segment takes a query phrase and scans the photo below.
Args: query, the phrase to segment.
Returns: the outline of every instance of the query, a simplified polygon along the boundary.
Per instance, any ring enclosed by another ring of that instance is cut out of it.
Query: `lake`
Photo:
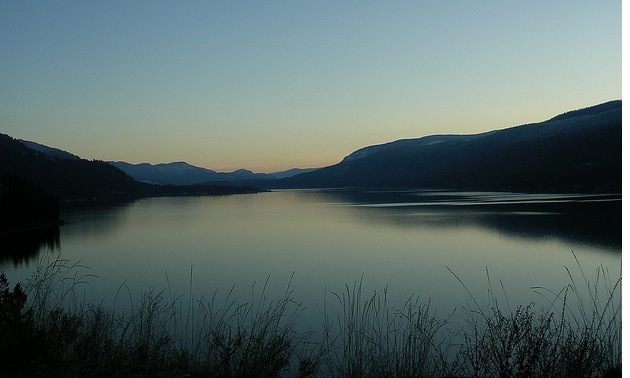
[[[249,302],[263,292],[268,301],[281,298],[288,286],[305,308],[299,319],[299,328],[320,328],[326,313],[334,313],[338,307],[337,295],[361,282],[363,293],[387,291],[389,304],[400,309],[410,296],[415,296],[423,303],[430,301],[432,309],[441,316],[449,315],[471,301],[467,289],[476,299],[486,300],[490,286],[500,301],[511,308],[532,302],[542,305],[546,302],[532,287],[543,287],[557,293],[570,282],[567,269],[576,277],[581,277],[576,257],[587,278],[595,280],[597,267],[608,270],[611,280],[621,277],[621,195],[536,195],[501,193],[470,193],[439,191],[379,191],[303,190],[214,197],[147,198],[120,205],[66,209],[61,216],[68,223],[51,235],[32,239],[25,247],[31,254],[2,259],[0,267],[12,282],[25,281],[40,262],[58,257],[86,267],[77,269],[87,282],[79,285],[87,302],[124,307],[126,302],[139,300],[141,291],[167,289],[171,296],[192,294],[195,298],[216,295]]]

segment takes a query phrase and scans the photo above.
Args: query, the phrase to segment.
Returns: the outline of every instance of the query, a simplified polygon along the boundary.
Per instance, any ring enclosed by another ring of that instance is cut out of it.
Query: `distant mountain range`
[[[182,162],[152,165],[117,162],[110,163],[139,181],[163,184],[223,183],[242,184],[273,188],[415,188],[541,192],[621,192],[621,112],[622,102],[618,100],[562,114],[544,122],[519,126],[473,135],[433,135],[420,138],[400,140],[379,145],[365,147],[350,154],[339,163],[328,167],[304,170],[296,169],[271,174],[255,173],[243,169],[228,173],[221,173]]]
[[[264,180],[271,180],[291,177],[297,174],[312,171],[316,169],[302,169],[298,168],[272,173],[255,173],[249,170],[241,169],[230,172],[218,172],[208,169],[194,166],[185,162],[162,163],[153,165],[148,163],[133,164],[121,161],[107,162],[119,169],[137,181],[147,183],[162,185],[175,185],[180,186],[185,185],[225,183]],[[80,157],[69,152],[30,141],[20,140],[27,147],[49,157],[57,159],[82,160]]]
[[[618,100],[562,114],[544,122],[525,125],[473,135],[435,135],[414,139],[400,140],[384,144],[366,147],[353,152],[337,164],[281,180],[276,184],[280,187],[339,188],[414,188],[538,192],[621,192],[622,138],[622,102]]]
[[[45,192],[63,200],[127,200],[141,197],[154,196],[202,195],[215,194],[250,193],[260,190],[248,187],[237,187],[221,185],[188,185],[184,186],[164,185],[154,185],[137,181],[117,168],[105,162],[96,160],[88,161],[67,152],[35,143],[18,140],[4,134],[0,134],[0,200],[7,198],[17,187],[29,188],[32,183]],[[35,193],[35,188],[28,191]]]
[[[134,164],[118,161],[109,163],[126,173],[137,181],[159,184],[178,185],[187,185],[205,183],[224,183],[244,181],[269,180],[291,177],[297,174],[312,171],[315,169],[300,169],[296,168],[289,170],[269,174],[263,173],[255,173],[249,170],[241,169],[229,173],[223,172],[218,172],[209,169],[197,167],[184,162],[163,163],[154,165],[146,163]]]
[[[365,147],[352,153],[337,164],[319,169],[295,169],[270,174],[256,173],[243,169],[227,173],[193,166],[184,162],[157,164],[132,164],[121,162],[88,161],[68,152],[33,142],[14,139],[0,133],[0,195],[2,190],[2,176],[9,176],[22,178],[39,186],[47,192],[65,199],[90,198],[125,198],[154,195],[216,194],[255,191],[252,186],[263,188],[410,188],[533,192],[602,192],[621,193],[622,102],[618,100],[562,114],[547,121],[473,135],[435,135]],[[250,187],[235,188],[225,184]]]

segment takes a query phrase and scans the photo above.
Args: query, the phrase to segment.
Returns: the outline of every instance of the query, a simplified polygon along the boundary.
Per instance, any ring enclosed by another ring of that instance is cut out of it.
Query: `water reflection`
[[[358,221],[404,228],[417,228],[456,231],[465,227],[481,228],[515,238],[536,240],[557,239],[568,243],[597,247],[614,254],[621,253],[621,195],[574,195],[428,191],[369,191],[328,190],[324,191],[291,191],[280,196],[286,199],[294,196],[300,204],[332,204],[339,208],[346,208]],[[138,240],[147,237],[138,235],[143,223],[151,219],[150,211],[164,211],[172,207],[176,215],[188,214],[190,227],[203,223],[207,217],[206,205],[200,206],[200,199],[190,198],[168,199],[161,198],[125,203],[67,208],[62,211],[62,218],[68,223],[62,227],[65,240],[99,240],[106,235],[115,234],[128,227]],[[36,258],[40,252],[60,250],[60,228],[53,228],[24,233],[0,236],[0,264],[27,265]],[[278,202],[265,207],[268,196],[242,196],[239,201],[254,201],[256,205],[268,210],[277,209]],[[229,217],[231,212],[242,211],[232,201],[211,200],[216,212],[220,203],[231,204],[225,211],[224,217]],[[167,223],[166,228],[178,227],[183,224],[181,219],[177,222]],[[303,231],[295,230],[304,238],[310,238]],[[260,217],[267,218],[269,214],[261,212]],[[200,237],[193,235],[188,235],[193,239]],[[169,234],[165,229],[160,234]]]
[[[468,295],[446,267],[454,271],[478,299],[487,294],[487,273],[503,282],[513,304],[526,304],[541,299],[528,288],[539,285],[555,292],[567,284],[565,266],[575,266],[573,251],[588,275],[601,265],[614,271],[621,265],[620,244],[620,198],[610,197],[508,195],[497,193],[290,191],[279,191],[258,194],[218,197],[150,198],[115,207],[77,209],[61,213],[67,224],[61,228],[61,257],[89,268],[90,274],[98,278],[86,284],[86,302],[123,306],[118,294],[122,284],[129,288],[130,296],[154,287],[166,287],[177,296],[192,288],[195,298],[228,292],[234,298],[248,300],[252,296],[252,282],[263,282],[271,276],[273,284],[267,287],[268,298],[281,298],[291,278],[296,297],[310,309],[303,314],[306,327],[319,326],[324,312],[323,300],[329,292],[341,292],[346,285],[364,277],[365,292],[390,287],[392,304],[403,303],[412,295],[421,295],[439,313],[448,314],[466,302]],[[11,267],[9,259],[3,268],[11,282],[22,282],[31,275],[32,266]],[[614,247],[591,248],[588,243]]]
[[[61,217],[64,222],[63,228],[64,238],[69,238],[91,236],[100,236],[113,233],[125,225],[125,216],[133,202],[111,204],[81,204],[63,209]],[[0,266],[6,265],[12,262],[15,267],[26,266],[37,261],[46,252],[59,252],[61,248],[60,227],[54,226],[4,234],[0,234]]]
[[[55,226],[31,230],[0,235],[0,265],[10,262],[16,267],[34,261],[42,251],[48,251],[52,252],[60,250],[60,228]]]
[[[127,217],[129,211],[137,202],[128,202],[106,203],[76,205],[62,209],[61,217],[66,224],[63,227],[64,235],[68,237],[81,236],[100,236],[113,233],[125,226]]]
[[[329,202],[353,208],[358,218],[364,221],[391,224],[397,227],[454,228],[468,226],[482,227],[510,236],[535,239],[548,239],[555,238],[568,242],[604,248],[609,251],[621,253],[621,226],[622,212],[620,195],[568,195],[546,194],[482,193],[418,191],[358,191],[331,190],[322,192]]]

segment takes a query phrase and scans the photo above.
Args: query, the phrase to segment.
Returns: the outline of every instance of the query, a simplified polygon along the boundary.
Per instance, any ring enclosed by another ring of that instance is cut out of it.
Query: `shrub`
[[[0,273],[0,375],[132,375],[270,376],[291,375],[423,377],[430,376],[518,377],[523,376],[614,376],[621,373],[621,278],[615,280],[602,268],[597,270],[595,280],[590,282],[577,262],[582,280],[575,280],[568,268],[569,284],[557,293],[538,287],[532,288],[548,301],[548,307],[536,308],[533,304],[517,307],[515,311],[501,309],[489,283],[490,302],[486,304],[477,301],[458,277],[453,273],[470,295],[471,303],[462,310],[468,323],[454,332],[449,328],[453,314],[444,320],[429,311],[429,306],[412,297],[399,309],[389,306],[386,289],[364,297],[361,280],[340,294],[333,293],[341,306],[334,323],[326,314],[321,333],[298,334],[293,327],[303,307],[295,301],[289,284],[283,297],[268,303],[265,293],[269,279],[264,284],[257,298],[253,285],[251,302],[239,303],[229,294],[220,302],[216,293],[209,299],[194,300],[191,287],[189,297],[171,295],[170,290],[144,292],[126,313],[80,302],[75,288],[89,276],[78,274],[84,267],[58,259],[38,268],[25,286],[18,284],[11,289],[6,276]]]

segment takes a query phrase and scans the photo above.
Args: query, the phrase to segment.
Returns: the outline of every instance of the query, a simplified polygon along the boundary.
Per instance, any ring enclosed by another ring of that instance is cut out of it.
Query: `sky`
[[[156,163],[182,161],[223,172],[243,168],[259,172],[272,172],[297,167],[319,167],[334,164],[350,153],[365,146],[435,134],[470,134],[546,120],[560,113],[622,98],[622,24],[621,1],[379,1],[0,1],[0,133],[63,149],[87,159]]]

